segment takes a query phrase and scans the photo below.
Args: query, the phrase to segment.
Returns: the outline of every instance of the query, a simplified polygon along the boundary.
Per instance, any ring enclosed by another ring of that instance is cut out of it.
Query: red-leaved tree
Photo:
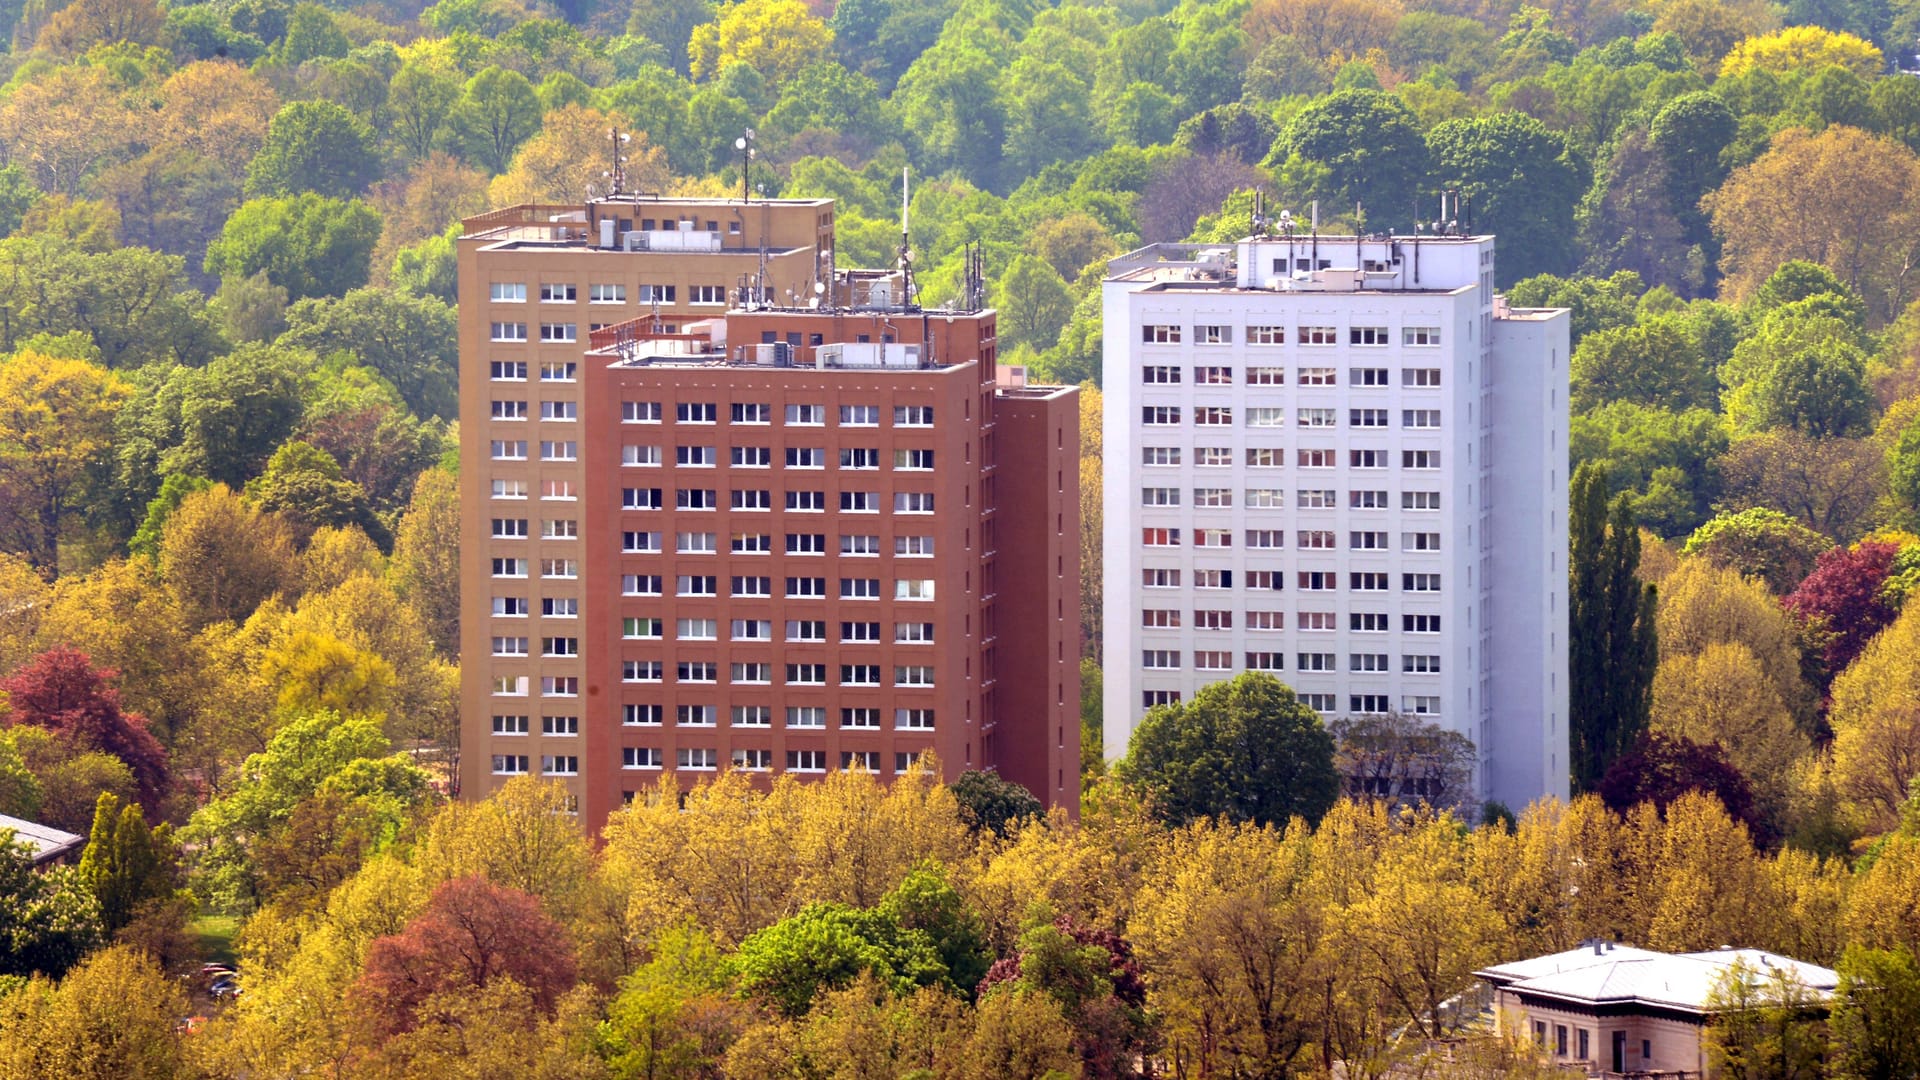
[[[1644,732],[1630,750],[1615,761],[1595,789],[1609,809],[1624,816],[1641,803],[1650,801],[1663,816],[1668,806],[1691,791],[1715,795],[1732,818],[1746,826],[1757,844],[1768,848],[1778,841],[1777,833],[1756,807],[1749,781],[1729,760],[1719,743],[1698,744],[1685,737],[1656,732]]]
[[[550,1014],[559,998],[576,983],[576,965],[567,931],[544,912],[536,896],[472,876],[447,881],[438,887],[424,909],[399,933],[374,940],[356,990],[374,1021],[392,1034],[413,1028],[421,1005],[432,995],[450,990],[479,988],[505,976],[530,991],[537,1005]]]
[[[148,720],[140,714],[123,711],[118,691],[111,684],[119,672],[95,668],[87,654],[59,645],[34,658],[0,686],[6,691],[11,710],[6,723],[47,728],[75,753],[98,752],[116,756],[128,766],[139,788],[140,802],[149,820],[157,820],[168,781],[166,750],[149,730]]]
[[[1859,655],[1867,643],[1899,614],[1882,596],[1882,590],[1900,546],[1887,541],[1864,541],[1851,547],[1835,547],[1819,557],[1813,570],[1783,602],[1788,609],[1810,624],[1825,638],[1822,653],[1822,690]]]

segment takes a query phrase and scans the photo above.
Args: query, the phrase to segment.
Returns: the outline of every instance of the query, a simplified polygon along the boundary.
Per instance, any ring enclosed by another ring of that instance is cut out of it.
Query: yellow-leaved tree
[[[1898,823],[1901,807],[1910,794],[1910,784],[1920,773],[1920,606],[1909,605],[1899,619],[1868,644],[1863,653],[1834,681],[1829,719],[1834,731],[1832,757],[1835,782],[1842,794],[1855,803],[1873,832],[1890,830]]]
[[[1884,68],[1884,58],[1880,49],[1871,43],[1850,33],[1830,30],[1814,25],[1797,25],[1741,41],[1728,52],[1721,64],[1721,78],[1737,77],[1756,69],[1778,74],[1811,73],[1835,65],[1847,68],[1863,79],[1877,76]]]
[[[690,68],[694,79],[711,79],[731,63],[745,63],[757,70],[774,90],[811,63],[827,58],[833,42],[832,30],[800,0],[744,0],[725,9],[718,20],[695,27],[689,45]]]
[[[44,574],[54,578],[61,569],[61,541],[92,494],[95,479],[111,447],[113,419],[132,391],[124,381],[101,365],[24,350],[0,362],[0,548],[24,554]]]
[[[576,203],[610,189],[615,139],[624,136],[618,147],[625,160],[624,191],[664,191],[670,179],[664,151],[648,144],[644,132],[633,131],[631,123],[622,116],[570,103],[546,114],[539,132],[519,147],[508,170],[490,183],[489,195],[494,206],[522,203]]]
[[[1670,655],[1661,660],[1653,682],[1652,728],[1702,744],[1719,744],[1730,762],[1748,779],[1768,816],[1778,822],[1784,814],[1795,764],[1810,749],[1808,741],[1795,729],[1793,716],[1767,672],[1744,643],[1711,643],[1698,653]]]

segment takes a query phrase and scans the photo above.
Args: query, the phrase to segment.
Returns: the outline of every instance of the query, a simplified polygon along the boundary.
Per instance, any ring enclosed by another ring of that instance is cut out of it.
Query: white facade
[[[1291,238],[1201,248],[1160,244],[1114,261],[1104,287],[1105,676],[1104,735],[1108,756],[1119,757],[1146,708],[1255,667],[1272,672],[1328,718],[1371,712],[1417,713],[1471,737],[1479,753],[1478,792],[1519,809],[1541,796],[1567,796],[1566,655],[1567,313],[1495,308],[1492,237]]]

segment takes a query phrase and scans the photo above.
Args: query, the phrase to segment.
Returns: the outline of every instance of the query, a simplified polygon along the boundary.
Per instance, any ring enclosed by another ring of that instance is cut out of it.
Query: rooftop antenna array
[[[910,201],[909,168],[902,166],[901,237],[897,255],[897,265],[902,278],[901,300],[904,307],[912,307],[916,301],[912,265],[915,259],[915,254],[910,246],[909,231],[909,205]]]
[[[758,155],[754,144],[757,137],[755,129],[747,128],[740,137],[736,138],[734,145],[736,150],[740,151],[742,156],[742,203],[750,202],[750,191],[749,182],[751,161]]]
[[[1252,227],[1251,231],[1253,236],[1263,238],[1270,235],[1270,225],[1265,206],[1265,192],[1257,187],[1253,193]]]
[[[965,247],[964,265],[963,300],[966,310],[979,311],[986,307],[986,286],[983,245],[969,240]]]
[[[595,188],[601,189],[601,197],[606,198],[618,197],[626,192],[626,166],[628,159],[624,149],[631,140],[631,134],[610,127],[610,152],[609,169],[601,171],[601,175],[604,185],[589,184],[589,198],[593,197]]]

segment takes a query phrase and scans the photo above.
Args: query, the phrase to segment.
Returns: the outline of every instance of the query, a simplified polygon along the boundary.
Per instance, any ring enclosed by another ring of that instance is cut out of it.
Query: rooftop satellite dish
[[[823,282],[815,281],[813,284],[813,292],[817,295],[824,294],[826,287]]]
[[[742,150],[746,149],[747,141],[743,136],[735,139],[734,145],[735,149]]]

